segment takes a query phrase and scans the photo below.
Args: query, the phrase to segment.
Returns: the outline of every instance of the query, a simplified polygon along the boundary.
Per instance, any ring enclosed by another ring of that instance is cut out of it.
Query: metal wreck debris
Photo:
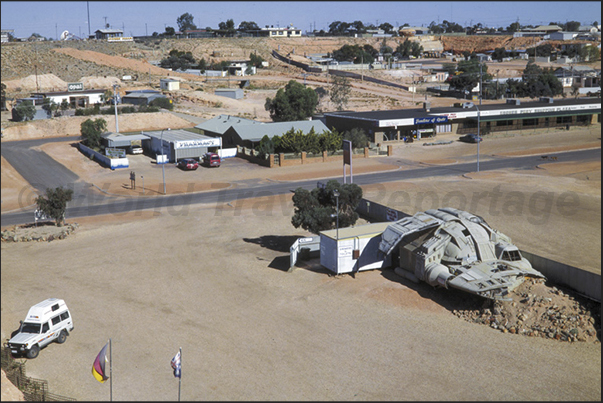
[[[427,210],[405,218],[390,224],[384,232],[378,249],[386,255],[392,254],[392,262],[399,262],[399,266],[394,272],[416,282],[420,280],[437,287],[455,288],[490,299],[499,300],[508,300],[507,294],[522,283],[526,277],[545,278],[541,273],[531,267],[530,262],[525,259],[509,237],[490,227],[483,218],[465,211],[452,208],[440,208]]]

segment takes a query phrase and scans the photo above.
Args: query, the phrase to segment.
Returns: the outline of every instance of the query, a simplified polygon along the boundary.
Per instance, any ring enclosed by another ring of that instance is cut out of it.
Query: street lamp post
[[[161,132],[161,140],[160,138],[161,146],[162,164],[163,184],[163,193],[165,196],[166,192],[165,170],[164,165],[165,167],[164,152],[163,133],[166,130],[170,131],[170,128],[166,128],[168,129],[163,129]]]
[[[477,111],[477,172],[479,172],[479,149],[481,140],[480,135],[480,111],[477,105],[474,105]]]
[[[338,238],[339,220],[339,206],[338,199],[340,194],[338,189],[335,189],[333,192],[334,197],[335,195],[336,201],[336,239],[338,242]]]
[[[117,84],[115,84],[113,85],[114,95],[113,99],[115,111],[115,119],[116,133],[119,133],[118,120],[117,105],[117,101],[116,88],[117,88],[121,87]]]

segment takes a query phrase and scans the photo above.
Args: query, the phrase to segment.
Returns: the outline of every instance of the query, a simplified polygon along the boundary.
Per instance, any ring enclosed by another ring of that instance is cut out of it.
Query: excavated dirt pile
[[[481,308],[464,310],[454,310],[453,314],[460,318],[474,323],[486,325],[506,333],[518,334],[531,337],[541,337],[570,342],[600,342],[600,304],[588,299],[571,295],[557,287],[546,285],[545,279],[527,279],[523,284],[508,294],[512,301],[495,301],[487,300],[483,302]]]

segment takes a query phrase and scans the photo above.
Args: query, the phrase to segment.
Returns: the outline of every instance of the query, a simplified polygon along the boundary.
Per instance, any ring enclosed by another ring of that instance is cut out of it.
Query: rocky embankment
[[[600,304],[585,298],[574,296],[554,286],[548,286],[544,279],[527,279],[524,283],[510,293],[511,301],[486,301],[481,309],[465,310],[456,310],[452,313],[467,321],[488,326],[506,333],[517,334],[532,337],[540,337],[569,342],[600,342]]]

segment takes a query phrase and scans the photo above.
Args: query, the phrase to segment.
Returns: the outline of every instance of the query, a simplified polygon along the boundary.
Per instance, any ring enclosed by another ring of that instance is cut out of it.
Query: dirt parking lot
[[[1,243],[1,336],[8,339],[31,305],[52,296],[67,300],[76,327],[64,345],[51,344],[26,365],[29,376],[48,380],[51,392],[83,400],[108,400],[110,383],[100,384],[90,374],[92,362],[109,337],[113,340],[113,398],[117,400],[177,400],[178,380],[171,375],[170,360],[181,346],[183,351],[182,400],[601,400],[601,343],[567,343],[504,333],[458,319],[451,311],[465,308],[472,300],[470,296],[407,282],[389,271],[372,271],[335,278],[322,269],[300,267],[289,273],[289,247],[295,238],[310,235],[290,224],[293,209],[291,195],[247,199],[233,204],[197,205],[162,211],[147,211],[76,220],[80,227],[65,240],[39,243]],[[441,202],[481,214],[493,227],[510,236],[520,248],[600,273],[600,163],[539,162],[539,155],[574,147],[600,147],[600,126],[593,131],[576,131],[570,141],[565,133],[535,134],[521,138],[500,138],[482,144],[483,159],[532,149],[540,168],[524,171],[510,170],[474,173],[439,180],[427,179],[366,186],[363,190],[367,198],[413,213]],[[206,189],[207,184],[237,185],[237,181],[287,180],[341,175],[341,164],[333,163],[274,169],[262,168],[234,158],[219,168],[182,172],[173,167],[166,170],[169,192],[184,191],[177,186],[195,176],[195,191]],[[408,169],[423,164],[472,161],[475,147],[457,142],[447,146],[400,145],[392,157],[353,161],[356,174],[382,169]],[[130,195],[128,170],[111,171],[100,167],[66,144],[45,145],[66,150],[59,162],[75,168],[82,179],[98,184],[109,183],[111,193]],[[504,197],[524,195],[514,214],[492,205],[492,199],[471,197],[498,188]],[[161,169],[142,156],[134,156],[134,170],[145,174],[145,187],[160,186]],[[555,210],[556,201],[565,190],[577,194],[581,208],[564,215]],[[543,206],[530,208],[530,199],[539,191],[547,193]],[[465,201],[450,197],[456,190],[468,196]],[[10,186],[25,186],[15,175]],[[3,165],[3,205],[5,170]]]

